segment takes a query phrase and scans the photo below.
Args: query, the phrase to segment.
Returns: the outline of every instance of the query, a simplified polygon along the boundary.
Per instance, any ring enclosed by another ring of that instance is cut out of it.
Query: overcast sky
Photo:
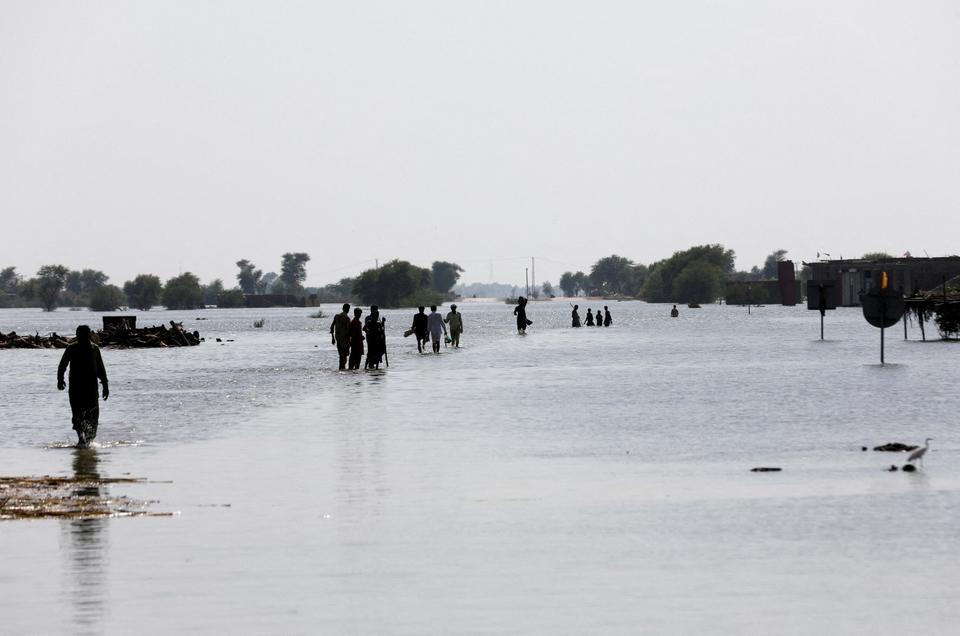
[[[117,285],[143,271],[167,278],[183,270],[232,282],[241,257],[276,271],[283,251],[309,252],[308,284],[323,284],[395,257],[426,265],[437,259],[457,261],[467,270],[462,281],[523,282],[524,257],[537,256],[537,279],[557,281],[560,273],[614,252],[647,264],[695,244],[719,242],[736,251],[738,268],[749,268],[780,247],[796,260],[815,259],[817,250],[849,258],[872,250],[937,255],[960,253],[960,3],[953,1],[767,1],[481,2],[242,2],[48,2],[0,0],[0,262],[30,275],[45,262],[103,269]]]

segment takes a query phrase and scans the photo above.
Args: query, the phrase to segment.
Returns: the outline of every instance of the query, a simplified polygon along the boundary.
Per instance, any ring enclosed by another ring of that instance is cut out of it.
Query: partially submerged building
[[[921,258],[908,257],[873,260],[854,259],[850,260],[828,260],[802,264],[809,269],[809,279],[815,281],[837,281],[840,288],[840,306],[860,306],[859,295],[861,291],[866,292],[879,285],[883,272],[887,274],[889,288],[899,290],[905,295],[910,295],[916,291],[934,288],[945,281],[960,275],[960,256]]]

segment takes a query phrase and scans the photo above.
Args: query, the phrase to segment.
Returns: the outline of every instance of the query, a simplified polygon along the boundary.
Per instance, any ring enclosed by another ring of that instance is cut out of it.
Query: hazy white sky
[[[960,252],[960,4],[952,0],[914,2],[866,0],[544,2],[242,2],[48,2],[0,0],[0,262],[30,275],[45,262],[102,269],[118,284],[142,271],[169,277],[181,269],[232,282],[240,257],[277,271],[283,251],[309,251],[308,284],[324,284],[396,256],[427,266],[433,259],[455,260],[467,268],[463,281],[523,282],[524,256],[537,255],[537,279],[557,280],[561,272],[615,252],[645,264],[695,244],[719,242],[737,251],[739,268],[748,268],[781,246],[796,260],[813,259],[818,250],[851,257],[876,249],[934,255]]]

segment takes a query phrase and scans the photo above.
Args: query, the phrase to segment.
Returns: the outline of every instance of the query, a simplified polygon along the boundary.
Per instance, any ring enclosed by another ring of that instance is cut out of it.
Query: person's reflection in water
[[[107,543],[105,533],[107,518],[78,518],[61,521],[62,529],[66,540],[63,552],[68,556],[67,570],[67,587],[73,611],[73,632],[78,633],[98,633],[102,631],[99,624],[105,615],[105,591]],[[72,491],[72,495],[98,501],[104,494],[96,482],[100,479],[97,450],[90,448],[78,448],[73,451],[73,473],[76,480],[89,480],[94,483],[78,484]]]

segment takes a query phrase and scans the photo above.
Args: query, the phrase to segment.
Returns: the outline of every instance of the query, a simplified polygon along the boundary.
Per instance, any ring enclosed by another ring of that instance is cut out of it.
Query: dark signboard
[[[807,283],[807,306],[808,310],[832,310],[837,308],[841,301],[842,291],[838,280],[809,280]]]
[[[905,310],[904,300],[901,293],[890,290],[883,290],[874,288],[870,292],[861,294],[860,299],[864,316],[868,323],[877,328],[888,328],[897,323],[902,316]]]

